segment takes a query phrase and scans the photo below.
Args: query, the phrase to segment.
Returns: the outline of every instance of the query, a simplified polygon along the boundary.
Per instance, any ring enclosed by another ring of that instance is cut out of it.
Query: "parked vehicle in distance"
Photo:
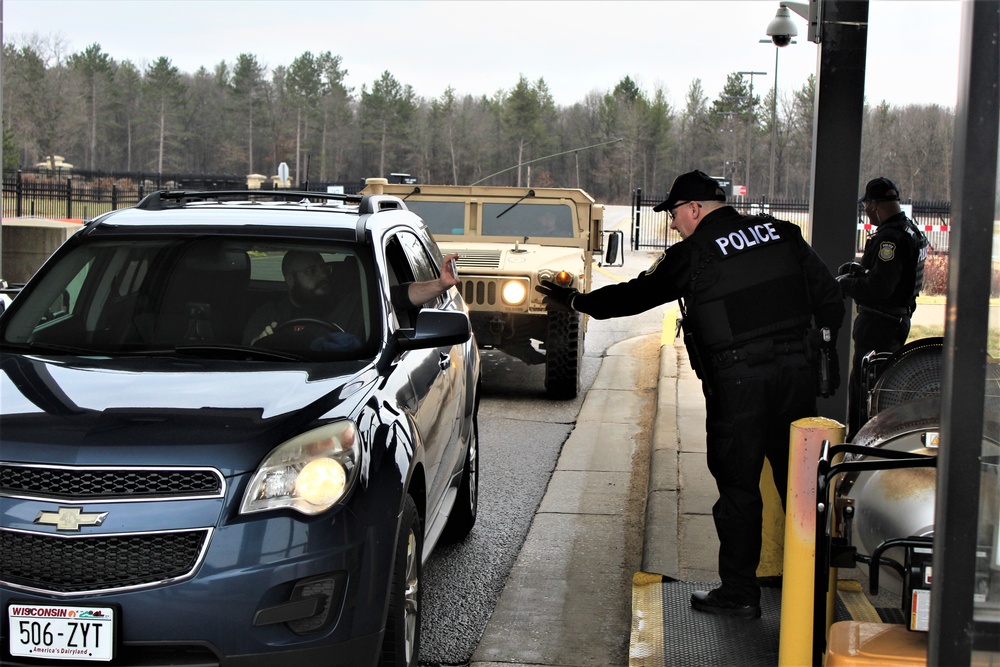
[[[405,201],[407,208],[420,215],[445,253],[458,253],[462,294],[469,305],[473,331],[480,348],[496,348],[529,364],[545,364],[545,388],[548,396],[562,400],[578,396],[587,317],[581,314],[547,309],[535,287],[544,279],[585,292],[590,290],[593,254],[600,249],[604,208],[583,190],[566,188],[532,188],[406,184],[390,184],[384,179],[368,179],[364,193],[396,195]]]
[[[417,665],[419,650],[423,563],[440,540],[461,540],[474,527],[478,508],[478,406],[481,369],[465,303],[455,288],[417,309],[397,297],[409,282],[437,279],[443,256],[422,222],[397,197],[258,192],[154,192],[135,207],[101,215],[65,242],[0,315],[0,604],[7,619],[0,626],[0,661],[5,665],[101,663],[111,665]],[[336,296],[331,318],[298,317],[265,323],[271,334],[259,338],[260,313],[279,311],[289,300],[290,270],[328,282]],[[291,256],[315,258],[315,266],[292,265]]]

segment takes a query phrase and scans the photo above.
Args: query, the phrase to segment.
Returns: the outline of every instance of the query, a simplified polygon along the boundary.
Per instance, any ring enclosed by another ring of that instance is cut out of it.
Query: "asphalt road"
[[[484,388],[480,411],[480,508],[476,527],[463,543],[439,547],[425,566],[420,662],[424,665],[468,665],[514,564],[541,501],[563,445],[572,430],[587,391],[592,386],[606,348],[616,342],[657,329],[660,318],[654,314],[645,319],[590,321],[586,335],[580,395],[572,401],[547,400],[543,391],[544,365],[530,366],[497,351],[483,351]],[[628,253],[625,267],[608,267],[593,274],[595,287],[620,279],[628,279],[650,264],[655,253]],[[613,228],[628,207],[611,207],[606,214],[606,229]]]
[[[528,366],[501,353],[485,352],[484,357],[484,391],[480,409],[480,506],[476,527],[464,542],[439,548],[425,566],[421,665],[468,665],[518,554],[581,404],[583,393],[574,401],[549,401],[542,390],[543,366]],[[585,386],[590,387],[596,373],[598,359],[584,358]]]

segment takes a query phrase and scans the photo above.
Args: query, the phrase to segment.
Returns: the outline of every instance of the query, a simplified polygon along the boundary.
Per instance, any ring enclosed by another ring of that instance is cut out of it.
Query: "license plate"
[[[12,603],[8,607],[10,653],[14,656],[47,659],[102,661],[111,661],[114,654],[115,609],[111,607],[63,606]]]

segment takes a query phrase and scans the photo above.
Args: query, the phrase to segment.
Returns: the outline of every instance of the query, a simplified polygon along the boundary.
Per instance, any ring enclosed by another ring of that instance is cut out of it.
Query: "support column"
[[[825,0],[822,12],[822,39],[818,54],[819,59],[815,106],[810,218],[812,222],[810,243],[834,274],[841,263],[854,260],[856,237],[857,203],[859,187],[869,0]],[[819,414],[846,423],[852,316],[848,316],[837,341],[842,382],[836,396],[819,400]],[[849,299],[846,305],[854,307]]]

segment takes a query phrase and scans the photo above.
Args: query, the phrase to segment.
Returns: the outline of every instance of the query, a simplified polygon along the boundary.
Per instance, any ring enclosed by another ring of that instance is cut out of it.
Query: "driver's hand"
[[[447,289],[460,284],[460,280],[457,275],[455,267],[455,263],[460,255],[454,253],[443,256],[443,264],[441,274],[442,285]]]
[[[253,345],[260,340],[264,338],[273,334],[275,329],[278,325],[277,321],[273,321],[262,330],[258,335],[251,339],[250,344]]]

